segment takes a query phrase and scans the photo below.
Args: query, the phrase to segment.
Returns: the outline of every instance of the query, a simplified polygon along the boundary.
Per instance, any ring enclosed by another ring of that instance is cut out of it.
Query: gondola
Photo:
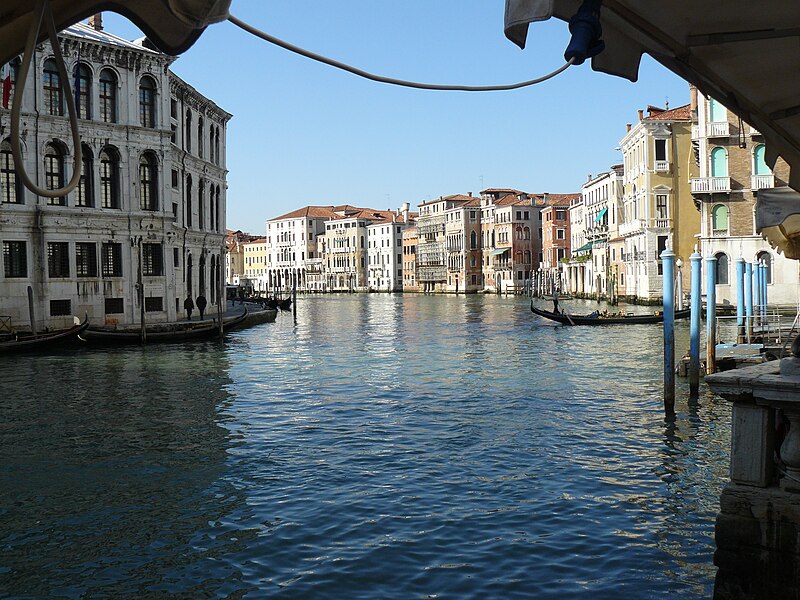
[[[291,309],[292,299],[291,297],[286,298],[286,299],[279,301],[277,306],[280,310],[285,311],[287,311]]]
[[[11,340],[0,342],[0,353],[13,353],[33,351],[45,351],[54,350],[70,344],[76,340],[79,334],[81,334],[89,327],[88,316],[82,323],[75,317],[76,324],[69,329],[46,333],[26,336],[19,336]]]
[[[531,303],[531,311],[535,314],[556,322],[567,325],[596,325],[635,324],[647,324],[662,323],[664,318],[663,313],[620,315],[611,315],[607,316],[597,315],[573,315],[565,313],[557,313],[537,308]],[[690,309],[680,311],[675,311],[674,316],[676,320],[690,317]]]
[[[219,336],[219,325],[214,322],[202,322],[195,324],[191,323],[154,327],[146,331],[145,343],[171,343],[211,339]],[[120,330],[97,328],[89,328],[81,333],[80,339],[90,344],[97,345],[113,345],[138,344],[142,342],[141,331],[132,329]],[[248,311],[246,307],[242,314],[223,320],[223,331],[227,332],[235,328],[246,320],[248,316]]]

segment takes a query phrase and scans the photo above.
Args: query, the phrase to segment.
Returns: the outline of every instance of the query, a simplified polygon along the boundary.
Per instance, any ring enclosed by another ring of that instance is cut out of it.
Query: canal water
[[[730,416],[728,403],[708,395],[689,403],[684,380],[678,380],[677,419],[667,423],[663,417],[661,360],[662,334],[660,326],[573,328],[548,323],[532,315],[524,298],[487,296],[347,295],[300,298],[296,319],[284,313],[273,323],[234,334],[224,348],[217,343],[103,350],[81,349],[67,355],[3,357],[0,364],[0,597],[41,598],[124,597],[243,598],[706,598],[713,588],[713,527],[720,489],[727,476]],[[680,323],[676,335],[679,352],[688,347],[688,325]]]

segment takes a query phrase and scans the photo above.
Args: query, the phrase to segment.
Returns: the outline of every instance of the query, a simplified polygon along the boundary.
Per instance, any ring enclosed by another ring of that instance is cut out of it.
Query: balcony
[[[606,240],[608,234],[608,225],[597,225],[586,230],[586,236],[588,240],[593,241],[600,239]]]
[[[691,129],[691,139],[693,140],[697,140],[701,138],[699,125],[693,125]]]
[[[633,235],[638,234],[644,231],[644,225],[642,221],[638,219],[635,219],[631,221],[626,223],[620,223],[618,229],[619,236],[626,237]]]
[[[672,227],[672,220],[669,218],[655,218],[651,220],[651,228],[656,229],[670,230]]]
[[[706,123],[706,136],[710,138],[726,137],[730,137],[730,125],[728,121],[723,121],[721,122],[712,122]]]
[[[770,174],[766,175],[751,175],[751,189],[754,191],[774,187],[774,174]]]
[[[729,236],[729,232],[727,228],[723,229],[713,229],[712,232],[712,237],[715,238],[726,238]]]
[[[753,136],[760,136],[762,135],[760,131],[759,131],[755,128],[751,126],[749,126],[748,135]]]
[[[730,177],[705,177],[701,178],[691,178],[691,191],[693,194],[712,193],[731,193],[731,186]]]
[[[654,170],[657,172],[670,172],[670,165],[669,161],[663,160],[656,160],[654,164]]]

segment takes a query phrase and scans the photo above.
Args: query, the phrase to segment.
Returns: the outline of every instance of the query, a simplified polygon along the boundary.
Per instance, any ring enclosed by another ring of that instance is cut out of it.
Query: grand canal
[[[687,402],[685,381],[679,380],[675,422],[663,420],[660,326],[569,328],[544,322],[530,313],[525,298],[356,295],[301,298],[296,319],[285,313],[276,322],[234,334],[228,343],[99,350],[80,349],[69,355],[4,357],[0,361],[0,597],[373,598],[691,598],[709,597],[713,586],[713,528],[719,492],[727,475],[730,416],[728,403],[703,394],[698,402]],[[688,346],[688,326],[680,323],[676,335],[679,352]]]

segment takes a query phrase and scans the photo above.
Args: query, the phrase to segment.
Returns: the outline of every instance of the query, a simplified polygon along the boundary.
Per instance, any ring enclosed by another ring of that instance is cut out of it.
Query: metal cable
[[[22,61],[16,83],[11,115],[11,135],[10,140],[16,171],[26,188],[38,196],[53,198],[65,196],[77,187],[81,176],[82,154],[75,101],[72,95],[69,79],[58,39],[52,12],[48,0],[37,0],[34,21],[29,32]],[[20,144],[20,118],[25,85],[43,19],[51,45],[61,81],[60,86],[66,93],[66,99],[74,147],[74,161],[72,178],[65,187],[53,190],[41,188],[30,179],[24,167]]]
[[[555,71],[541,77],[526,81],[504,85],[475,86],[459,85],[446,85],[422,83],[387,77],[374,74],[330,58],[317,54],[294,45],[264,32],[240,20],[232,15],[228,15],[228,21],[257,37],[299,55],[348,72],[367,79],[381,83],[411,88],[441,91],[465,91],[470,92],[505,91],[517,89],[537,84],[552,78],[564,71],[573,64],[575,58],[571,59]]]

